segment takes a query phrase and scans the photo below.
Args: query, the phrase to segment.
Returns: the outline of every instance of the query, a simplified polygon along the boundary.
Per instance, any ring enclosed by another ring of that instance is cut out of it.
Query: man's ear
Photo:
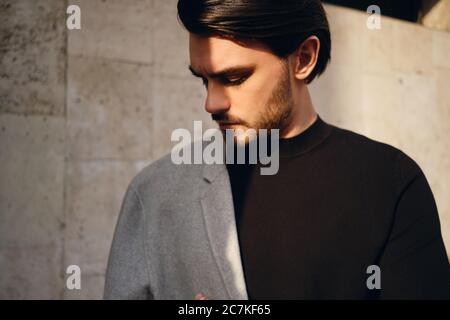
[[[314,69],[317,63],[320,47],[320,41],[317,36],[310,36],[290,55],[293,60],[294,70],[294,75],[297,79],[302,80],[306,80],[311,73]]]

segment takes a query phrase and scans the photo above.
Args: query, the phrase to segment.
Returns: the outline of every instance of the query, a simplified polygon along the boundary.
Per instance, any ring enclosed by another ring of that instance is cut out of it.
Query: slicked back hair
[[[316,35],[320,42],[320,50],[316,66],[306,80],[309,84],[314,78],[324,72],[330,60],[331,48],[331,41],[328,21],[323,7],[320,0],[178,0],[178,16],[185,28],[191,33],[203,36],[220,36],[233,39],[242,40],[250,39],[259,41],[266,45],[276,55],[281,58],[285,58],[295,51],[308,37]]]

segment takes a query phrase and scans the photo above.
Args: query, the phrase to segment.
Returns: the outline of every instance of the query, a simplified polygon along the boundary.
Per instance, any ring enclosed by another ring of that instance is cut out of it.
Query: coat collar
[[[206,185],[201,197],[201,202],[206,229],[212,251],[222,278],[223,283],[230,299],[235,300],[247,300],[248,296],[244,276],[237,232],[231,187],[227,170],[225,164],[204,165],[203,176]]]

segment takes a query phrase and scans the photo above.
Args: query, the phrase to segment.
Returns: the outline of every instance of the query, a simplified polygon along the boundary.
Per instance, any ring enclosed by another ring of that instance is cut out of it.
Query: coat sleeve
[[[381,282],[380,299],[450,299],[450,267],[442,237],[438,212],[432,192],[424,174],[417,164],[402,152],[398,159],[398,172],[399,190],[395,213],[388,242],[380,260]]]
[[[145,218],[141,201],[138,194],[130,184],[123,200],[110,251],[106,273],[104,293],[104,299],[153,299],[150,287],[149,275],[147,267],[147,254],[145,240]]]

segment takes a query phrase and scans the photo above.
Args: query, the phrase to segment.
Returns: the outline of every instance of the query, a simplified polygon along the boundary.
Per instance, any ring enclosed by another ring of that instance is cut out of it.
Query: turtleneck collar
[[[316,120],[308,127],[303,131],[294,137],[282,139],[284,138],[279,138],[279,151],[280,157],[292,157],[300,155],[305,153],[312,149],[318,145],[326,139],[332,130],[332,126],[327,123],[317,114]]]
[[[329,135],[333,127],[327,123],[317,114],[316,120],[307,128],[296,136],[289,138],[279,138],[279,158],[291,158],[306,153],[325,140]],[[241,146],[234,145],[234,161],[232,166],[243,167],[252,167],[252,165],[248,163],[249,145]],[[245,164],[237,164],[236,154],[237,156],[237,149],[245,149]],[[271,140],[269,136],[266,143],[268,143],[267,148],[270,155],[271,151]]]

